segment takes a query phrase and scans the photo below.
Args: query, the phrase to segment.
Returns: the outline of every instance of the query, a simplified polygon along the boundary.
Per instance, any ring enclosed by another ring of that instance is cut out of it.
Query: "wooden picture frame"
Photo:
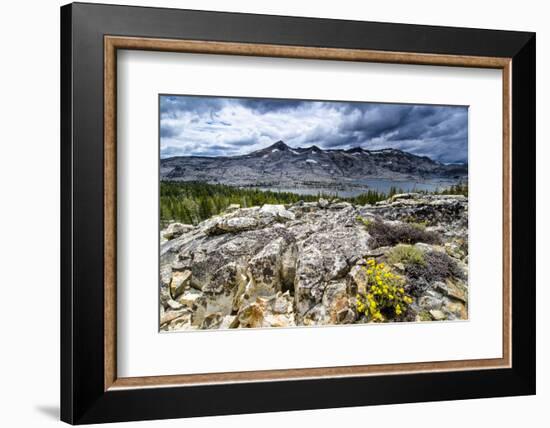
[[[535,393],[535,161],[535,35],[530,33],[361,22],[87,4],[76,3],[61,8],[61,128],[62,250],[61,337],[61,419],[73,424],[334,407],[530,394]],[[117,49],[375,62],[502,69],[503,83],[503,293],[503,358],[414,363],[184,375],[118,378],[116,364],[116,56]]]

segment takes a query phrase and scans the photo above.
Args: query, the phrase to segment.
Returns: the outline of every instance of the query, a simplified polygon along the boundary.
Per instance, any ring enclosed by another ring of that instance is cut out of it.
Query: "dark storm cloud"
[[[248,99],[189,96],[162,96],[160,102],[161,138],[161,157],[179,155],[196,155],[213,156],[243,154],[266,146],[278,140],[282,140],[292,147],[304,147],[316,145],[325,149],[348,148],[359,146],[368,149],[395,148],[449,163],[456,162],[467,162],[468,126],[467,107],[338,102],[265,99]]]
[[[237,101],[243,106],[247,107],[258,112],[259,113],[264,114],[269,112],[290,110],[294,110],[300,107],[308,102],[296,100],[273,99],[241,99]]]
[[[192,111],[198,114],[206,114],[210,115],[214,114],[221,109],[223,102],[223,98],[205,97],[181,96],[160,96],[160,109],[161,117],[177,117],[180,112],[185,111]]]

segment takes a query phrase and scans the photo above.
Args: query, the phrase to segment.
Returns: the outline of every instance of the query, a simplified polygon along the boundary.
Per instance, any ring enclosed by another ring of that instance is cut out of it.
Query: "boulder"
[[[170,309],[177,310],[183,308],[183,305],[180,303],[172,299],[169,299],[167,303],[165,309]]]
[[[172,269],[170,264],[162,264],[162,262],[160,266],[159,279],[159,285],[160,301],[163,306],[164,307],[168,306],[168,302],[173,299],[170,293],[170,285],[172,274]]]
[[[253,229],[258,226],[258,222],[255,218],[251,217],[236,217],[232,218],[225,219],[215,224],[212,232],[223,233],[231,232],[233,233]]]
[[[357,315],[355,305],[355,297],[349,295],[347,285],[344,279],[339,281],[331,282],[326,285],[321,302],[309,310],[303,317],[303,325],[326,325],[349,324],[354,322]]]
[[[362,228],[349,228],[339,225],[330,231],[315,233],[308,237],[301,246],[298,256],[294,285],[296,308],[298,319],[316,305],[320,303],[328,282],[346,278],[353,262],[364,257],[369,251],[370,235]]]
[[[442,299],[443,298],[439,298],[432,296],[428,295],[424,295],[419,298],[418,299],[418,306],[423,309],[426,310],[440,310],[444,303]]]
[[[295,220],[295,214],[285,208],[284,205],[280,205],[264,204],[259,211],[259,215],[263,217],[271,217],[277,220]]]
[[[187,260],[192,272],[190,286],[197,289],[201,290],[211,282],[212,276],[216,270],[229,263],[236,263],[245,274],[250,260],[259,253],[270,243],[281,237],[288,243],[293,242],[294,237],[284,225],[277,223],[268,227],[235,233],[208,235],[204,233],[197,235],[195,239],[180,247],[178,258]]]
[[[444,307],[445,312],[449,314],[449,319],[458,320],[464,320],[468,319],[468,312],[466,304],[462,302],[458,301],[450,301],[446,303],[445,308]]]
[[[186,270],[180,271],[173,272],[170,284],[170,292],[173,299],[177,299],[184,291],[185,288],[189,285],[191,274],[191,270]]]
[[[174,260],[171,265],[172,271],[177,271],[181,272],[186,270],[190,270],[192,265],[192,261],[190,257],[188,256],[184,256],[180,255],[179,259]]]
[[[442,227],[445,233],[451,233],[456,236],[463,237],[467,234],[468,210],[468,199],[462,195],[425,195],[414,193],[405,194],[395,195],[388,200],[377,202],[374,207],[365,207],[362,211],[361,215],[366,212],[382,217],[386,220],[396,220],[408,222],[425,224],[425,225]]]
[[[200,325],[200,329],[217,329],[222,323],[224,317],[220,312],[216,312],[216,313],[207,314]]]
[[[248,277],[250,281],[246,289],[246,294],[252,298],[258,296],[267,296],[275,294],[282,289],[282,263],[283,255],[286,245],[284,238],[279,237],[265,246],[262,250],[249,261],[248,266]]]
[[[294,286],[295,294],[295,302],[297,313],[302,316],[321,301],[324,288],[326,284],[324,280],[324,271],[322,267],[323,257],[323,253],[317,247],[312,246],[301,251],[298,260]]]
[[[184,313],[161,326],[161,331],[175,331],[188,329],[192,329],[191,320],[191,316],[192,316],[191,312],[184,312]]]
[[[434,320],[439,321],[446,320],[447,318],[446,314],[442,311],[440,310],[434,309],[429,311],[430,315],[432,316]]]
[[[189,315],[192,313],[186,308],[180,308],[182,309],[165,311],[162,315],[160,320],[160,324],[161,326],[165,324],[169,323],[178,318],[184,315]]]
[[[240,328],[255,328],[278,327],[288,327],[296,325],[292,307],[292,299],[288,292],[284,293],[278,293],[277,295],[269,297],[257,297],[254,301],[243,305],[237,314],[237,318]]]
[[[223,317],[218,329],[222,330],[224,329],[237,328],[238,326],[238,321],[236,315],[227,315]]]
[[[347,277],[347,288],[348,292],[351,296],[355,296],[358,294],[364,295],[367,291],[368,285],[368,278],[364,264],[356,264],[350,271]]]
[[[466,257],[467,253],[455,242],[448,242],[444,244],[444,248],[446,252],[449,256],[453,257],[459,260],[463,260]]]
[[[290,212],[299,214],[300,216],[304,214],[314,212],[318,210],[319,206],[318,202],[304,202],[302,201],[292,205],[289,209]]]
[[[193,225],[178,223],[171,223],[162,233],[163,237],[168,240],[171,240],[180,236],[194,229]]]
[[[452,298],[459,300],[463,302],[467,302],[467,290],[465,286],[460,282],[449,279],[445,282],[438,281],[434,283],[434,287],[446,295]]]
[[[348,202],[335,202],[337,203],[333,203],[330,205],[330,209],[337,210],[339,210],[352,207],[352,205]]]
[[[321,198],[319,198],[318,203],[318,205],[319,207],[324,209],[328,207],[330,203],[327,199]]]
[[[221,317],[231,314],[233,310],[237,309],[240,298],[244,291],[246,283],[246,277],[241,265],[231,262],[216,270],[212,275],[210,281],[202,289],[202,294],[196,298],[194,304],[193,325],[200,326],[206,317],[214,313],[220,313]]]
[[[293,301],[288,290],[284,293],[279,293],[270,299],[270,305],[271,311],[275,314],[290,314],[293,310]]]
[[[298,252],[298,248],[295,242],[293,241],[288,244],[283,252],[281,259],[281,288],[283,291],[290,290],[294,291],[294,281],[296,273],[296,268]]]
[[[262,300],[258,298],[257,300],[251,303],[245,304],[241,307],[237,316],[239,322],[239,326],[245,328],[256,328],[263,327],[264,323],[265,315],[266,308]]]
[[[224,211],[228,213],[233,212],[237,210],[240,209],[240,205],[238,204],[230,204]]]
[[[184,306],[191,308],[194,306],[197,301],[198,298],[202,296],[202,292],[198,290],[191,288],[190,288],[186,290],[178,297],[177,302]]]

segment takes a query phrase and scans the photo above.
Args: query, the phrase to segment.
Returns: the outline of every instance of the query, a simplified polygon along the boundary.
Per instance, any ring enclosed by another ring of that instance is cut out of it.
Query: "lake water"
[[[270,188],[262,187],[260,190],[295,193],[305,195],[312,195],[323,194],[344,197],[353,197],[374,189],[379,192],[388,193],[392,187],[397,188],[399,192],[432,191],[439,191],[449,187],[452,185],[457,184],[456,180],[437,179],[417,181],[378,179],[364,179],[361,183],[365,186],[358,185],[347,187],[339,187],[335,186],[331,187],[274,187]]]

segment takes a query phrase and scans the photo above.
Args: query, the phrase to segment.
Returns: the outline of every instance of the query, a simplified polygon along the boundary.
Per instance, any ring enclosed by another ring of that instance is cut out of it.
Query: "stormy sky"
[[[244,154],[263,148],[279,140],[292,147],[305,147],[316,145],[324,149],[346,149],[359,146],[366,149],[394,148],[421,155],[446,163],[467,162],[468,132],[468,109],[463,106],[445,106],[319,101],[306,101],[281,99],[235,98],[161,95],[160,100],[160,137],[161,157],[184,156],[228,156]]]

